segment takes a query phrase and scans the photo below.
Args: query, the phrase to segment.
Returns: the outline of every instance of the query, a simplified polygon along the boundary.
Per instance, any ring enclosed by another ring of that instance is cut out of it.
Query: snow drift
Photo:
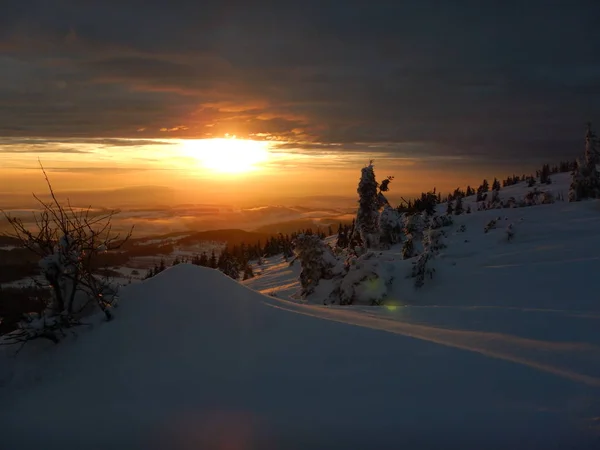
[[[0,420],[0,440],[3,448],[90,449],[295,448],[430,448],[440,446],[462,448],[580,448],[595,441],[591,411],[597,408],[598,392],[595,388],[521,365],[386,332],[320,319],[285,309],[288,302],[263,296],[212,270],[181,264],[147,281],[124,289],[116,320],[100,324],[61,345],[44,349],[28,347],[15,359],[3,356]]]

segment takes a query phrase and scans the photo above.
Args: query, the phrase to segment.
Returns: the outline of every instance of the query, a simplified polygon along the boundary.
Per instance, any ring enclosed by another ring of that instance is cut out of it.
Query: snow
[[[332,279],[320,284],[308,300],[298,300],[300,261],[291,265],[280,256],[265,259],[257,277],[240,284],[214,270],[182,263],[148,280],[121,288],[119,305],[111,322],[93,321],[93,326],[57,345],[38,341],[24,348],[16,358],[7,347],[0,347],[0,440],[10,448],[113,449],[270,448],[341,448],[584,449],[600,448],[600,307],[594,275],[600,271],[600,201],[588,201],[476,212],[455,217],[453,226],[443,227],[445,247],[434,257],[436,273],[417,290],[410,275],[415,259],[402,260],[400,244],[378,254],[376,260],[394,275],[385,307],[322,305],[333,286]],[[518,185],[500,190],[500,198],[521,198],[531,189]],[[552,191],[561,192],[561,176],[553,175]],[[500,217],[498,226],[484,234],[485,224]],[[513,223],[515,235],[509,242],[505,229]]]

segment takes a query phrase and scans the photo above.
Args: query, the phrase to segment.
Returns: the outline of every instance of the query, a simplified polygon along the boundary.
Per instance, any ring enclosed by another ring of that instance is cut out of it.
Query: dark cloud
[[[378,2],[326,0],[245,2],[241,1],[118,1],[24,0],[3,9],[0,26],[0,133],[11,136],[110,137],[202,137],[229,134],[309,142],[312,147],[332,143],[344,144],[327,150],[364,150],[367,144],[390,145],[385,151],[401,156],[486,158],[494,160],[544,159],[571,156],[580,149],[583,124],[599,116],[600,106],[594,99],[600,94],[600,27],[596,26],[600,8],[593,0],[556,1],[434,1]]]

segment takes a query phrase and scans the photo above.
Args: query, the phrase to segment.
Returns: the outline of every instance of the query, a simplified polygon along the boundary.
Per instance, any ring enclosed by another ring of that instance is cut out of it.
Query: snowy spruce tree
[[[590,122],[588,124],[585,141],[585,152],[583,160],[578,159],[572,172],[572,180],[569,192],[569,201],[579,201],[588,198],[600,198],[600,174],[597,167],[599,156],[598,140],[595,134],[592,130]]]
[[[455,215],[459,215],[463,214],[463,201],[462,196],[458,196],[456,199],[455,203],[454,212]]]
[[[329,297],[329,303],[338,303],[342,305],[362,304],[369,305],[379,305],[383,304],[386,298],[393,279],[393,273],[392,266],[378,258],[375,252],[370,251],[358,257],[351,257],[346,261],[345,274],[338,278],[334,289]]]
[[[418,257],[414,263],[411,273],[411,277],[415,278],[415,287],[420,288],[423,286],[427,278],[433,278],[436,269],[432,265],[433,260],[440,250],[446,247],[442,240],[444,234],[442,230],[429,228],[424,232],[423,239],[423,252]]]
[[[316,235],[300,234],[295,240],[295,245],[294,249],[297,259],[300,261],[302,270],[300,275],[301,291],[301,296],[306,297],[313,293],[320,280],[325,279],[331,279],[336,273],[335,269],[339,262],[334,255],[332,249],[322,240]]]
[[[403,225],[402,216],[395,208],[393,208],[388,204],[386,204],[381,212],[379,220],[379,226],[381,234],[381,238],[380,243],[382,248],[389,248],[401,241],[401,237]]]
[[[388,177],[381,185],[381,189],[375,178],[373,162],[372,159],[367,167],[362,168],[361,173],[361,178],[357,190],[359,197],[359,207],[357,213],[354,232],[350,239],[350,245],[356,242],[355,236],[358,235],[365,249],[379,249],[381,239],[379,227],[379,211],[384,205],[388,203],[383,192],[387,191],[389,183],[393,177]]]

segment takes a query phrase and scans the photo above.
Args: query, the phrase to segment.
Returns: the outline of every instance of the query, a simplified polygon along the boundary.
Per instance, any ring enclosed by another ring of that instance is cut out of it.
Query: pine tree
[[[447,202],[446,216],[447,215],[452,215],[454,210],[453,209],[452,203],[449,199]]]
[[[492,190],[499,191],[501,188],[500,182],[495,178],[492,184]]]
[[[206,253],[207,252],[203,252],[200,257],[199,260],[199,265],[205,267],[207,267],[209,263],[208,257]]]
[[[481,190],[484,194],[485,193],[489,191],[489,184],[487,180],[488,179],[484,179],[481,186]]]
[[[395,209],[388,204],[384,208],[380,216],[379,224],[381,235],[381,244],[383,248],[388,248],[391,246],[400,242],[400,238],[403,226],[401,214]]]
[[[569,201],[578,201],[588,198],[600,198],[600,174],[597,169],[598,157],[598,142],[596,136],[592,130],[591,123],[588,123],[585,140],[585,151],[583,160],[577,160],[572,173],[572,180],[569,193]]]
[[[333,269],[337,262],[332,252],[331,248],[315,235],[300,234],[295,241],[295,246],[294,250],[301,264],[302,270],[300,275],[301,291],[304,297],[311,294],[319,283],[320,279],[331,279],[333,276]]]
[[[378,226],[379,212],[378,213],[380,199],[378,191],[378,186],[375,177],[373,162],[371,160],[369,165],[361,170],[361,177],[357,191],[359,195],[359,206],[356,218],[356,225],[354,234],[359,234],[362,241],[362,245],[366,248],[378,248],[380,239]],[[354,239],[353,235],[351,241]]]
[[[252,268],[250,264],[246,263],[245,268],[244,266],[243,279],[244,281],[250,279],[254,277],[254,274]]]
[[[461,215],[463,212],[463,200],[461,196],[458,196],[455,203],[454,212],[455,215]]]
[[[208,267],[215,269],[218,267],[217,264],[217,260],[214,249],[213,249],[211,253],[211,256],[209,260],[208,261]]]

